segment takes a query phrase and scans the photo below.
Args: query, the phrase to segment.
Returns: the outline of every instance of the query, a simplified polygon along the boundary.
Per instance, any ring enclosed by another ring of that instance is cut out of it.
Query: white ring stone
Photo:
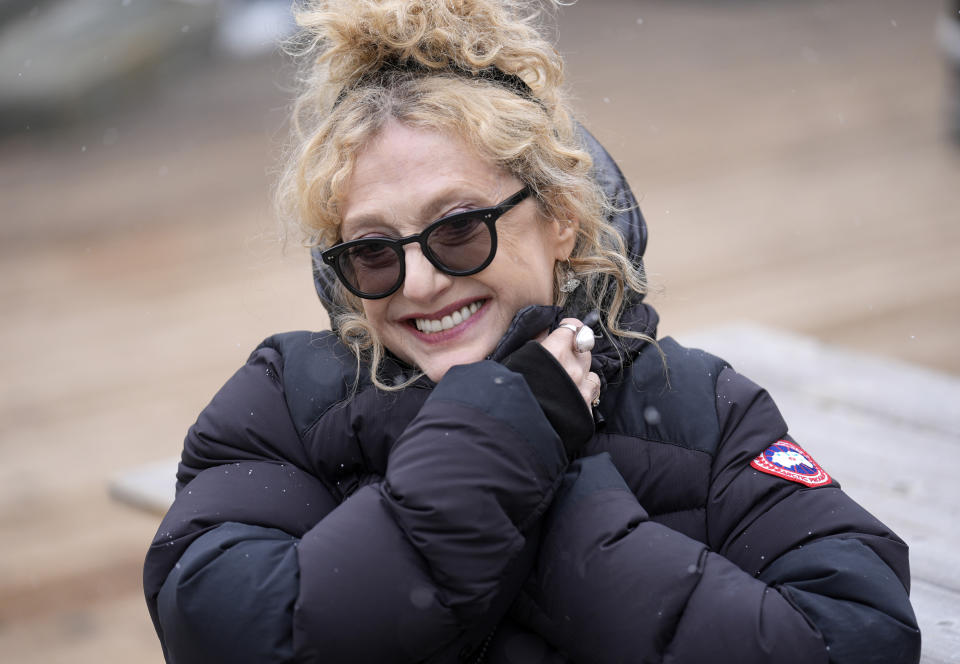
[[[582,326],[576,333],[574,340],[574,347],[577,353],[582,353],[587,352],[593,349],[595,344],[595,340],[593,332],[588,326]]]

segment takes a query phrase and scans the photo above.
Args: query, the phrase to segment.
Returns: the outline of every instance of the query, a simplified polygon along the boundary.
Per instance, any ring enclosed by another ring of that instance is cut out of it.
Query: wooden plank
[[[902,420],[920,428],[940,431],[960,441],[960,378],[909,364],[893,358],[881,357],[826,345],[803,335],[748,323],[734,323],[683,335],[679,340],[687,345],[702,347],[729,360],[739,372],[752,377],[772,392],[780,389],[821,399],[828,405],[834,403],[880,416],[888,420]]]
[[[922,664],[954,664],[960,660],[960,594],[922,581],[913,583],[911,598],[920,625],[922,636]]]
[[[110,481],[108,489],[112,498],[136,508],[161,515],[166,513],[173,501],[175,494],[175,479],[179,458],[175,457],[133,467],[120,472]]]

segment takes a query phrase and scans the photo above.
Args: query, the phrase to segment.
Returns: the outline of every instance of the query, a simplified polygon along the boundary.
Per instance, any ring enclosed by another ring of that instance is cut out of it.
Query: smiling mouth
[[[415,326],[420,332],[428,334],[436,333],[448,330],[462,323],[471,317],[480,309],[484,302],[482,301],[475,301],[450,314],[444,316],[438,319],[417,318],[414,322]]]

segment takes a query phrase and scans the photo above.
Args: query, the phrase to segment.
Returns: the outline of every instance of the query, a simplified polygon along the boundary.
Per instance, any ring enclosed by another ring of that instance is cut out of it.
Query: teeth
[[[416,319],[415,323],[418,330],[425,333],[434,333],[450,329],[455,326],[465,321],[473,315],[481,306],[481,302],[474,302],[469,305],[465,306],[449,315],[445,315],[440,319]]]

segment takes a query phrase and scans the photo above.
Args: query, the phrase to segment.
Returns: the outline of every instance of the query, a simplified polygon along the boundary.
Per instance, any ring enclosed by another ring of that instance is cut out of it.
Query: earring
[[[571,293],[577,289],[582,282],[576,277],[576,273],[569,267],[569,263],[568,261],[565,276],[565,281],[560,287],[560,292],[567,294]]]

